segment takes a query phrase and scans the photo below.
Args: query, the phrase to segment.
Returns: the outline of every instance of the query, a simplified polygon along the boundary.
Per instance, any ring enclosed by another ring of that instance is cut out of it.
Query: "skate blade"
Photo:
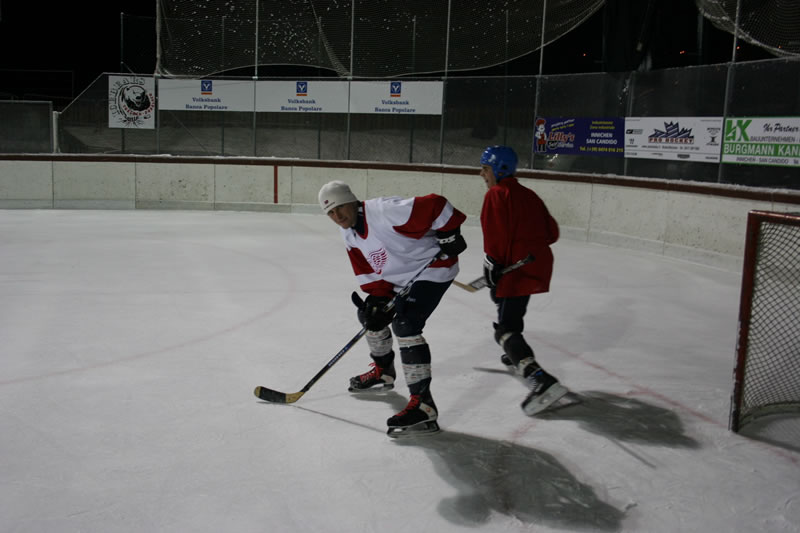
[[[554,403],[563,397],[569,392],[568,389],[559,383],[555,383],[542,395],[535,399],[523,401],[521,406],[526,415],[531,416],[535,415],[551,406]]]
[[[440,431],[440,427],[436,421],[427,421],[406,427],[389,427],[387,434],[391,438],[408,438],[427,435],[436,433]]]
[[[374,386],[369,388],[361,389],[350,387],[348,389],[349,392],[355,394],[381,394],[386,393],[394,389],[394,384],[386,384],[382,386]]]

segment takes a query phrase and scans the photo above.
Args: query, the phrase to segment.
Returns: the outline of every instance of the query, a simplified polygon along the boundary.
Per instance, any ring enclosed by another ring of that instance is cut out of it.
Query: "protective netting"
[[[749,419],[760,414],[787,411],[800,411],[800,215],[780,215],[771,217],[766,214],[758,224],[755,254],[751,255],[754,259],[751,289],[749,281],[744,282],[743,291],[751,291],[752,301],[749,314],[749,324],[746,338],[739,341],[740,347],[747,347],[739,356],[738,366],[743,368],[737,425],[745,423]]]
[[[406,0],[402,2],[382,0],[158,0],[159,54],[157,73],[164,76],[206,76],[257,65],[290,65],[314,67],[331,70],[341,77],[386,77],[479,69],[503,63],[532,52],[571,31],[603,6],[606,0],[441,0]]]
[[[735,34],[738,8],[738,38],[769,51],[778,56],[800,56],[800,2],[793,0],[696,0],[696,4],[701,13],[718,28],[729,33]]]
[[[0,101],[0,115],[3,119],[0,123],[0,153],[46,153],[52,151],[53,146],[52,123],[52,106],[51,102],[33,101],[24,102]]]

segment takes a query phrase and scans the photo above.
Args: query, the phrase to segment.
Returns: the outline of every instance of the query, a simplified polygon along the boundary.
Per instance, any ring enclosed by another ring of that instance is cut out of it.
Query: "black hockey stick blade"
[[[482,276],[466,284],[453,279],[453,284],[469,292],[475,292],[487,286],[486,279]],[[529,254],[524,258],[507,267],[502,270],[502,274],[505,274],[521,267],[528,263],[532,262],[535,259],[533,255]]]
[[[289,404],[296,402],[346,353],[365,335],[367,330],[363,328],[309,381],[300,391],[293,393],[285,393],[264,387],[260,386],[255,388],[254,393],[258,398],[267,402]]]
[[[281,403],[288,404],[293,403],[300,399],[304,395],[304,391],[292,393],[286,393],[277,391],[264,387],[259,386],[255,388],[254,394],[262,400],[274,403]]]
[[[273,403],[291,404],[298,400],[337,362],[366,334],[367,329],[363,327],[321,370],[299,391],[294,393],[284,393],[260,386],[256,387],[254,391],[255,396],[262,400]],[[386,306],[385,310],[391,310],[396,304],[398,300],[408,294],[413,283],[417,280],[424,270],[441,257],[441,254],[436,254],[421,270],[416,273],[403,289],[398,292]],[[353,301],[358,307],[360,299],[356,293],[354,293]]]

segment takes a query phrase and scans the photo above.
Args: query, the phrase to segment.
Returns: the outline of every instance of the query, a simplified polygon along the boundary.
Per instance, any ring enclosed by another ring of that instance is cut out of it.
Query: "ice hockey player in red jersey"
[[[364,301],[355,291],[352,296],[359,320],[366,329],[366,337],[372,360],[371,370],[350,379],[349,391],[355,393],[383,391],[393,388],[396,377],[392,331],[397,338],[403,371],[410,394],[408,406],[387,420],[389,436],[399,436],[405,433],[422,433],[438,431],[438,412],[431,393],[431,351],[422,333],[427,320],[458,273],[458,256],[467,246],[459,227],[467,218],[445,198],[434,194],[412,198],[386,197],[359,201],[348,185],[341,181],[331,181],[320,189],[318,197],[321,208],[340,229],[350,261],[360,287],[368,295]],[[420,272],[406,297],[399,299],[392,310],[384,309],[395,293],[407,285]],[[444,255],[425,268],[439,253]]]
[[[482,153],[480,174],[487,186],[480,217],[484,244],[484,276],[497,309],[494,338],[504,351],[501,358],[504,363],[515,368],[517,373],[525,379],[531,391],[522,403],[523,411],[530,415],[538,413],[565,395],[568,391],[553,376],[542,369],[535,357],[534,352],[523,337],[524,318],[531,295],[548,292],[553,268],[553,255],[550,247],[559,237],[559,226],[539,196],[532,190],[520,184],[516,177],[517,156],[512,148],[505,146],[490,146]],[[531,254],[535,260],[517,269],[502,275],[503,268],[522,259]]]

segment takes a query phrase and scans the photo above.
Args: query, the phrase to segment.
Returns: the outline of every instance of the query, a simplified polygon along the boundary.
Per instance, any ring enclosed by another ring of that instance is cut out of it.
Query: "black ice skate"
[[[530,387],[531,391],[522,403],[521,406],[524,412],[530,416],[534,415],[546,409],[568,393],[568,389],[559,383],[557,379],[546,372],[542,368],[537,368],[525,378]]]
[[[436,419],[439,417],[435,405],[431,397],[423,401],[421,395],[411,395],[408,405],[401,411],[387,420],[388,429],[387,434],[389,437],[396,438],[434,433],[438,432],[440,429]]]
[[[393,389],[396,376],[394,365],[390,364],[387,368],[382,368],[374,363],[370,363],[371,370],[361,375],[355,376],[350,379],[349,392],[357,393],[368,392],[384,392]]]

